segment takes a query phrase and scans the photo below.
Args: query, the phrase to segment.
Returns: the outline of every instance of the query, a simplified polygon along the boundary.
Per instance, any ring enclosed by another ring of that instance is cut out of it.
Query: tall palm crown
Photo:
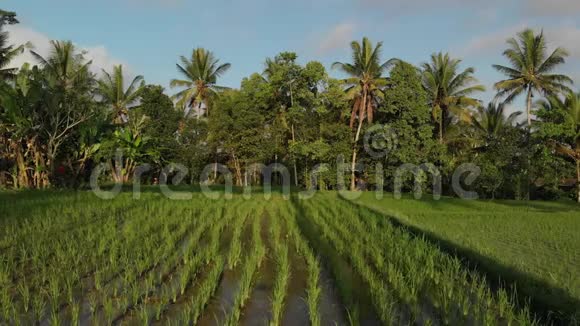
[[[466,122],[470,121],[470,113],[466,108],[479,105],[479,101],[469,96],[475,93],[486,90],[484,86],[477,84],[477,79],[473,76],[475,69],[471,67],[459,72],[461,60],[451,58],[448,53],[444,54],[440,52],[431,55],[431,63],[422,63],[423,77],[423,84],[430,97],[433,117],[439,126],[439,138],[441,143],[443,143],[445,125],[445,121],[451,121],[450,116],[452,115],[461,120]]]
[[[0,23],[0,80],[4,81],[13,79],[16,76],[17,68],[9,68],[8,66],[13,59],[24,51],[24,47],[23,45],[16,47],[12,45],[8,45],[8,33],[3,30],[3,25],[4,24]]]
[[[198,48],[193,50],[190,60],[182,55],[180,59],[181,63],[176,65],[179,72],[185,79],[172,79],[170,87],[180,87],[185,89],[174,95],[174,99],[178,100],[178,106],[185,108],[193,108],[196,104],[198,109],[205,105],[207,114],[208,102],[212,96],[216,95],[227,87],[217,86],[217,79],[224,74],[231,66],[229,63],[219,64],[219,60],[215,58],[213,53],[203,48]]]
[[[88,68],[92,61],[85,62],[83,54],[78,52],[72,42],[68,41],[51,41],[51,54],[46,58],[31,50],[32,55],[40,62],[46,72],[52,87],[60,87],[69,90],[73,89],[76,84],[91,77]]]
[[[553,95],[562,92],[569,92],[568,84],[572,84],[572,80],[567,76],[559,74],[551,74],[558,65],[563,64],[568,53],[565,49],[558,47],[548,56],[547,45],[543,32],[536,36],[530,28],[518,33],[517,38],[511,38],[506,41],[509,47],[502,53],[508,60],[511,66],[493,65],[494,68],[509,78],[495,84],[495,89],[498,91],[497,98],[505,98],[505,102],[510,102],[523,93],[527,93],[527,117],[528,127],[531,127],[531,115],[533,91],[545,95]]]
[[[113,111],[112,114],[113,122],[117,124],[121,124],[125,122],[131,105],[136,102],[145,86],[143,76],[137,76],[134,78],[126,89],[125,88],[123,69],[122,65],[118,65],[113,68],[113,74],[111,75],[103,69],[103,76],[98,82],[98,93],[106,104],[110,105]]]
[[[340,70],[350,77],[344,80],[347,87],[347,93],[354,103],[351,114],[350,125],[351,129],[353,128],[357,117],[360,126],[366,117],[371,124],[373,121],[374,111],[377,105],[377,101],[384,96],[382,90],[387,84],[387,79],[382,76],[398,59],[392,59],[384,63],[380,63],[381,55],[382,42],[378,42],[375,48],[366,36],[361,43],[354,41],[351,43],[352,55],[352,63],[347,63],[335,62],[332,67]]]
[[[473,120],[473,126],[478,134],[488,139],[495,138],[501,135],[502,132],[507,128],[514,125],[517,118],[523,113],[519,111],[506,115],[504,103],[499,104],[495,103],[489,103],[487,107],[479,106]]]

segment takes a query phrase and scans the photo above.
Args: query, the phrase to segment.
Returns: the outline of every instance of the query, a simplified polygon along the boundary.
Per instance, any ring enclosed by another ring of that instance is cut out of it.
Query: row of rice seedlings
[[[332,220],[335,231],[343,237],[347,239],[353,230],[360,235],[361,248],[365,248],[366,253],[361,253],[362,257],[366,257],[376,265],[377,269],[383,271],[384,276],[388,283],[391,292],[396,293],[398,300],[406,306],[410,311],[410,320],[412,321],[422,317],[420,309],[422,305],[419,296],[425,293],[420,293],[419,289],[424,280],[417,271],[412,268],[406,269],[404,273],[400,268],[409,262],[418,261],[423,257],[422,252],[417,252],[412,243],[404,247],[407,255],[397,255],[389,254],[389,261],[385,262],[384,251],[376,245],[377,241],[366,229],[360,229],[358,216],[354,216],[343,213],[350,211],[341,208],[342,216],[339,218],[345,221]],[[338,209],[328,203],[324,203],[321,206],[328,209],[328,215],[333,216],[337,213]],[[449,323],[449,314],[445,314],[442,319],[445,324]],[[405,233],[398,240],[409,238]],[[394,239],[391,239],[387,244],[392,244]],[[427,320],[436,316],[426,316]],[[404,261],[397,261],[401,257]],[[409,255],[409,252],[416,255]],[[390,246],[387,246],[387,251]]]
[[[82,238],[71,238],[63,237],[59,245],[52,249],[54,253],[50,261],[44,260],[37,262],[39,269],[34,273],[26,277],[20,277],[16,283],[18,290],[14,295],[12,305],[17,306],[20,302],[21,310],[14,306],[14,319],[20,319],[19,313],[25,315],[25,319],[28,319],[30,300],[31,294],[35,296],[43,293],[47,293],[50,300],[52,313],[55,315],[60,305],[74,302],[74,293],[80,285],[82,268],[85,264],[86,260],[81,261],[81,257],[90,257],[95,254],[94,250],[89,250],[90,246],[82,242]],[[108,226],[94,231],[99,234],[105,239],[109,239],[113,240],[115,236],[115,232],[98,232],[102,230],[109,230]],[[62,286],[66,293],[63,293],[62,298],[59,290]],[[61,270],[69,270],[68,274],[62,274]]]
[[[207,257],[212,260],[209,271],[205,279],[201,281],[185,310],[181,319],[185,324],[195,324],[201,316],[205,308],[216,291],[218,287],[221,275],[224,269],[224,265],[227,261],[217,252]],[[237,260],[232,258],[241,253],[241,235],[243,227],[248,215],[244,210],[238,214],[233,224],[235,228],[232,234],[232,237],[227,256],[227,260],[228,268],[235,268],[236,262],[233,266],[229,263]],[[253,208],[253,205],[246,205],[247,208]],[[232,244],[235,242],[239,243],[236,245]]]
[[[403,304],[408,311],[410,320],[414,320],[423,317],[420,309],[424,305],[421,299],[425,293],[421,293],[420,289],[424,288],[423,284],[425,280],[422,276],[413,269],[419,266],[415,264],[413,268],[408,268],[408,262],[418,262],[425,257],[422,251],[417,251],[413,245],[417,243],[412,243],[405,247],[405,252],[415,254],[413,255],[397,255],[389,254],[388,251],[393,241],[389,241],[385,249],[377,244],[376,237],[365,228],[361,228],[361,222],[357,216],[353,216],[348,214],[343,214],[344,222],[333,221],[333,226],[336,232],[345,238],[352,234],[353,230],[360,235],[361,248],[366,252],[360,254],[373,263],[378,271],[382,271],[383,277],[387,282],[391,292],[395,294],[399,302]],[[330,215],[336,214],[337,210],[334,206],[327,203],[323,203],[322,207],[327,207]],[[399,240],[409,238],[405,233]],[[445,324],[449,322],[445,320],[449,314],[443,316]],[[385,259],[385,254],[390,258],[387,262]],[[432,318],[435,316],[428,316],[425,318]],[[397,259],[402,257],[402,261]],[[384,233],[380,235],[384,237]],[[400,269],[406,266],[403,270]]]
[[[111,218],[106,218],[100,226],[92,225],[87,229],[78,229],[67,233],[49,236],[45,234],[41,236],[30,238],[26,241],[21,242],[17,246],[13,247],[5,253],[6,262],[9,266],[12,273],[11,277],[14,282],[25,275],[29,277],[29,282],[36,281],[29,276],[33,275],[39,270],[46,267],[49,261],[51,263],[74,264],[76,255],[74,257],[69,254],[68,250],[85,250],[84,246],[80,247],[72,244],[82,243],[86,234],[94,232],[104,235],[107,228],[118,224]],[[102,215],[107,215],[107,212],[101,212]]]
[[[218,287],[221,275],[223,271],[225,262],[223,256],[219,255],[214,258],[206,278],[202,280],[200,284],[197,288],[197,290],[184,311],[184,315],[181,320],[187,325],[196,323]]]
[[[94,318],[98,318],[98,312],[102,304],[102,314],[107,318],[113,318],[113,314],[127,306],[128,301],[126,298],[120,297],[120,293],[127,291],[127,284],[131,284],[137,280],[141,275],[159,263],[161,257],[168,257],[168,255],[178,249],[177,244],[183,240],[188,229],[193,221],[189,220],[185,224],[183,220],[178,214],[168,214],[161,217],[156,217],[151,219],[152,221],[159,220],[168,222],[169,220],[168,216],[176,220],[181,220],[181,225],[175,230],[164,227],[162,232],[158,231],[144,242],[141,239],[130,257],[127,250],[123,250],[120,256],[121,265],[129,266],[129,268],[119,268],[115,261],[106,263],[106,268],[99,268],[94,274],[94,285],[93,292],[88,292],[89,296],[85,305],[90,307],[90,315]],[[116,251],[114,246],[106,251],[112,252]],[[74,312],[74,305],[71,305],[71,313]],[[115,309],[111,306],[114,301]],[[161,224],[162,226],[170,223]]]
[[[48,245],[43,247],[53,257],[47,256],[43,257],[38,265],[41,272],[55,264],[59,264],[58,269],[73,270],[77,272],[82,277],[86,277],[86,273],[92,273],[99,266],[105,265],[112,268],[118,261],[119,255],[126,244],[123,238],[119,237],[118,226],[118,222],[113,221],[101,226],[95,226],[95,228],[86,233],[80,234],[74,238],[70,238],[65,236],[59,237],[62,244],[52,247]],[[35,277],[41,274],[41,284],[46,282],[45,277],[46,273],[35,273]],[[34,287],[35,278],[29,282]],[[141,220],[142,224],[148,224]],[[135,216],[140,216],[134,214],[131,219]],[[134,234],[131,238],[135,239]]]
[[[139,207],[134,204],[130,205],[123,201],[118,205],[111,205],[95,199],[96,204],[92,202],[87,203],[87,210],[95,216],[105,215],[104,224],[84,224],[85,218],[75,220],[80,227],[73,227],[70,220],[60,224],[71,228],[70,231],[45,241],[52,234],[43,234],[39,237],[28,241],[28,246],[23,245],[18,253],[13,248],[9,249],[10,254],[2,256],[1,267],[3,283],[4,303],[5,311],[12,311],[12,317],[5,315],[6,320],[32,319],[30,311],[36,307],[37,320],[44,318],[44,309],[49,308],[49,315],[57,315],[63,306],[75,304],[86,291],[100,291],[112,277],[118,277],[126,266],[132,266],[137,258],[141,262],[145,261],[141,256],[134,257],[127,248],[142,250],[144,246],[138,238],[144,236],[143,231],[158,229],[162,225],[169,225],[167,215],[147,219],[149,214],[143,214],[144,209],[151,211],[151,207],[163,210],[170,206],[164,203],[160,205],[156,203]],[[24,270],[16,268],[19,257],[34,268]],[[144,256],[154,257],[153,262],[159,259],[161,246],[157,245],[157,251],[149,252]],[[36,225],[23,229],[30,232],[38,230],[37,219],[28,219],[30,225]],[[91,273],[94,284],[86,282],[87,273]],[[112,212],[103,208],[113,206],[121,209]],[[139,225],[142,229],[126,228],[127,225]],[[15,271],[19,272],[21,277],[9,275]],[[62,221],[53,217],[52,222],[56,224]],[[174,230],[168,229],[163,231],[174,234]],[[177,222],[178,217],[172,219]],[[139,208],[138,213],[134,208]],[[82,209],[79,213],[86,212]],[[69,271],[63,274],[63,270]],[[51,230],[57,229],[53,226]]]
[[[210,237],[210,241],[187,260],[190,264],[186,264],[184,268],[177,270],[171,275],[174,280],[170,279],[166,282],[159,284],[156,292],[155,301],[152,308],[154,320],[160,321],[163,315],[168,308],[170,304],[175,304],[178,298],[185,293],[185,289],[195,281],[199,271],[203,265],[208,265],[220,255],[220,242],[224,228],[233,222],[235,224],[240,218],[244,220],[246,215],[236,215],[237,207],[242,202],[238,202],[229,206],[224,215],[219,214],[222,218],[212,224],[210,230],[204,232],[203,228],[196,229],[194,237],[200,240],[201,234],[204,233],[209,233]],[[190,324],[193,318],[194,322],[199,317],[200,309],[206,304],[193,301],[190,301],[185,307],[184,311],[178,318],[180,323]],[[206,291],[195,297],[196,300],[200,298],[209,300],[209,293],[207,292],[213,283],[207,283],[202,291]],[[140,311],[140,317],[142,322],[149,320],[149,316],[147,312],[151,310],[142,307]],[[217,282],[216,275],[210,275],[210,279],[214,279],[217,287]],[[163,321],[168,323],[172,321],[171,318]],[[220,268],[220,275],[223,267]],[[184,255],[184,265],[186,260]]]
[[[250,296],[254,284],[256,271],[260,268],[265,254],[265,247],[260,233],[261,231],[261,221],[262,214],[260,213],[259,215],[255,216],[252,225],[252,247],[249,252],[242,268],[242,272],[239,283],[238,291],[234,300],[233,309],[227,317],[224,324],[230,326],[237,325],[240,318],[241,312]]]
[[[133,311],[138,311],[141,321],[149,320],[151,311],[155,320],[159,320],[167,305],[176,302],[178,297],[184,294],[187,287],[194,279],[198,268],[207,261],[208,252],[215,252],[214,248],[219,245],[219,234],[224,223],[220,221],[215,221],[217,214],[210,217],[202,215],[200,223],[186,228],[190,233],[185,243],[179,245],[155,270],[151,270],[144,280],[145,286],[139,291],[138,283],[131,287],[131,295],[132,301],[129,307],[117,314],[125,315],[129,308]],[[211,225],[211,227],[207,232],[212,235],[212,242],[192,255],[194,248],[199,248],[200,241],[202,236]],[[122,317],[117,315],[116,319]]]
[[[302,206],[302,203],[295,203],[306,209],[305,214],[295,214],[300,230],[316,250],[323,258],[327,264],[328,268],[332,275],[336,287],[342,300],[349,324],[357,326],[360,322],[360,314],[362,309],[369,309],[361,301],[364,290],[358,287],[359,285],[355,275],[351,272],[350,267],[343,257],[329,240],[330,235],[327,229],[321,228],[318,223],[314,223],[318,217],[319,212],[308,209],[307,205]]]
[[[102,214],[103,202],[86,198],[76,199],[72,203],[69,197],[60,198],[45,198],[42,203],[33,202],[23,199],[11,202],[4,202],[0,204],[9,204],[1,211],[6,212],[0,220],[0,252],[5,253],[17,244],[31,242],[40,237],[49,237],[89,226],[109,216]],[[107,212],[109,212],[130,206],[127,201],[121,200],[108,202]],[[33,209],[37,207],[42,209]]]
[[[230,248],[229,253],[227,259],[227,265],[228,269],[233,270],[239,263],[241,259],[242,253],[242,247],[241,238],[243,229],[246,219],[247,215],[244,215],[243,218],[238,218],[233,226],[233,231],[232,238],[230,244]]]
[[[143,243],[142,248],[137,251],[137,256],[127,264],[135,263],[130,268],[126,268],[117,275],[115,279],[99,284],[101,280],[96,282],[95,291],[89,293],[87,298],[91,319],[97,322],[103,318],[106,322],[111,322],[127,312],[137,301],[142,300],[142,296],[147,297],[157,276],[158,278],[169,270],[168,266],[174,265],[178,260],[179,245],[186,239],[189,229],[193,224],[192,220],[182,221],[183,226],[178,227],[177,232],[169,233],[165,230],[156,234],[157,240]],[[100,279],[101,272],[97,271],[95,279]],[[161,260],[165,260],[169,264],[158,265]],[[155,265],[160,267],[155,269]]]
[[[337,233],[330,220],[335,220],[334,216],[330,217],[325,214],[313,214],[312,217],[313,222],[317,223],[325,237],[329,240],[335,249],[341,256],[346,257],[352,264],[354,268],[368,285],[372,303],[378,316],[382,322],[389,325],[395,323],[394,308],[396,301],[388,291],[383,281],[370,265],[366,263],[358,234],[351,232],[348,238],[344,239]]]
[[[270,322],[270,326],[275,326],[280,325],[281,316],[284,309],[284,302],[290,277],[290,266],[288,252],[288,246],[280,241],[280,225],[278,220],[278,216],[273,216],[272,214],[268,214],[270,217],[270,241],[273,247],[273,253],[276,266],[276,275],[274,280],[274,284],[272,298],[272,318]]]
[[[406,320],[414,321],[422,317],[420,309],[422,304],[417,292],[417,283],[411,275],[412,271],[402,274],[390,261],[386,261],[384,251],[373,236],[368,231],[356,227],[359,222],[358,218],[344,213],[349,211],[335,204],[322,201],[319,205],[319,209],[325,209],[327,214],[321,214],[326,222],[330,225],[331,229],[330,233],[335,237],[335,241],[342,241],[353,248],[349,259],[369,284],[374,301],[377,302],[377,312],[392,322],[395,317]],[[398,276],[398,282],[391,281]],[[352,239],[353,234],[357,234],[356,238]],[[409,260],[409,254],[404,258]],[[397,259],[389,256],[389,259]],[[412,251],[409,247],[405,249]],[[385,291],[386,287],[390,291]]]
[[[308,242],[302,235],[294,214],[296,214],[291,205],[284,205],[286,206],[279,209],[279,216],[281,216],[287,231],[287,233],[293,241],[297,252],[305,259],[308,271],[306,292],[308,297],[306,299],[308,307],[310,323],[313,326],[319,326],[321,323],[319,308],[322,291],[319,281],[321,270],[318,260],[315,256],[313,251]]]
[[[502,320],[509,324],[516,320],[524,325],[536,323],[525,310],[517,311],[512,303],[498,299],[484,282],[476,282],[461,265],[460,261],[444,254],[425,240],[411,237],[409,233],[393,227],[390,223],[382,223],[380,227],[376,223],[377,217],[367,212],[363,219],[359,217],[360,211],[356,211],[349,205],[340,205],[340,210],[335,204],[326,203],[329,215],[333,216],[338,232],[347,237],[354,232],[360,235],[362,246],[366,251],[365,256],[374,260],[377,266],[385,266],[381,269],[390,286],[411,309],[412,319],[420,317],[421,298],[428,298],[437,310],[444,324],[472,322],[493,323]]]

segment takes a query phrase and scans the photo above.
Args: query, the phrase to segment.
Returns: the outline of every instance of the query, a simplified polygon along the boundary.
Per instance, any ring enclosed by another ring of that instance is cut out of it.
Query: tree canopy
[[[349,183],[351,190],[377,188],[392,190],[400,166],[414,166],[423,187],[427,189],[431,182],[425,173],[435,173],[442,178],[444,193],[452,195],[453,174],[461,165],[474,164],[481,168],[481,177],[472,185],[483,197],[524,198],[525,187],[531,189],[533,198],[580,197],[580,97],[571,91],[572,79],[556,71],[568,54],[562,47],[549,52],[545,35],[527,29],[507,41],[508,47],[504,52],[508,65],[493,65],[508,78],[495,84],[497,99],[488,104],[476,97],[485,89],[477,81],[474,69],[444,52],[435,53],[419,67],[398,59],[383,60],[383,43],[364,38],[351,43],[351,61],[332,64],[342,78],[333,77],[319,61],[301,61],[296,53],[288,51],[263,60],[264,68],[243,79],[236,90],[221,86],[221,78],[231,67],[210,50],[196,47],[188,57],[182,56],[176,66],[180,76],[169,83],[175,92],[145,83],[142,75],[128,75],[121,65],[94,75],[93,64],[71,41],[52,41],[48,56],[31,51],[35,60],[14,70],[10,64],[26,47],[9,43],[5,25],[18,23],[15,13],[0,10],[0,186],[14,188],[77,187],[86,185],[96,166],[105,167],[100,179],[127,183],[137,178],[154,184],[167,164],[178,163],[188,168],[188,183],[221,182],[220,165],[230,170],[237,185],[264,184],[263,167],[272,164],[286,165],[294,186],[304,188],[337,189]],[[520,111],[512,107],[514,98],[526,93],[527,128],[523,128]],[[412,174],[403,177],[403,187],[410,191],[416,186]],[[338,178],[346,157],[350,157],[350,173]],[[283,181],[280,173],[273,181],[279,184]],[[570,180],[579,187],[574,190],[570,186]],[[136,173],[145,164],[149,169]],[[542,97],[533,104],[532,96]]]

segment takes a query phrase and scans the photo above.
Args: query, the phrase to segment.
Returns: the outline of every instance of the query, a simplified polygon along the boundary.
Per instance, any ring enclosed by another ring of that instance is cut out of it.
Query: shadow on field
[[[403,228],[415,236],[424,238],[436,245],[445,253],[458,257],[470,268],[484,275],[495,291],[501,286],[509,288],[512,293],[516,295],[519,303],[528,302],[532,311],[546,324],[563,325],[578,325],[580,316],[580,300],[572,297],[564,290],[553,286],[526,273],[513,269],[468,248],[460,246],[433,233],[402,222],[398,219],[376,209],[358,204],[339,196],[341,200],[345,201],[361,210],[380,215],[389,219],[393,225]]]

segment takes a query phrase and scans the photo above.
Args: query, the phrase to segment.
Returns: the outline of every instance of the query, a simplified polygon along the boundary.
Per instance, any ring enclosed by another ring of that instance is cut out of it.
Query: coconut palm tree
[[[113,68],[113,74],[111,75],[103,69],[103,76],[98,82],[97,92],[101,96],[104,103],[111,106],[112,110],[112,116],[114,124],[122,124],[126,121],[130,107],[139,97],[145,85],[143,76],[139,75],[134,78],[126,89],[124,87],[124,77],[122,64]]]
[[[8,33],[2,30],[4,25],[0,24],[0,81],[12,80],[15,76],[18,69],[16,68],[10,68],[8,67],[12,60],[24,51],[24,45],[18,46],[8,45]]]
[[[18,24],[19,22],[17,18],[15,17],[17,16],[15,12],[6,11],[1,9],[0,10],[0,25],[8,24],[9,25]]]
[[[349,76],[348,78],[343,81],[346,86],[346,91],[353,103],[353,107],[351,113],[350,128],[354,130],[355,124],[358,120],[358,127],[355,134],[351,167],[351,190],[356,190],[355,170],[357,155],[357,145],[360,137],[360,133],[365,120],[371,123],[373,122],[374,112],[380,99],[384,96],[383,89],[387,86],[388,80],[383,75],[397,60],[395,58],[381,64],[381,54],[382,42],[377,43],[375,47],[370,40],[365,37],[361,43],[355,41],[351,42],[352,56],[353,63],[347,63],[335,62],[332,67],[340,70]]]
[[[491,102],[487,107],[479,106],[472,120],[472,124],[477,134],[484,139],[491,139],[499,137],[505,129],[516,124],[516,119],[523,113],[519,111],[506,115],[504,103]]]
[[[548,55],[546,40],[542,31],[539,35],[535,35],[531,29],[527,29],[517,34],[517,38],[511,38],[507,40],[508,48],[502,53],[508,60],[511,66],[493,65],[494,68],[509,78],[495,84],[495,89],[498,91],[497,98],[504,98],[506,102],[510,102],[525,92],[527,101],[526,107],[527,121],[528,128],[531,128],[532,120],[531,116],[533,91],[543,95],[552,95],[564,92],[569,92],[568,84],[572,84],[572,80],[567,76],[559,74],[551,74],[558,65],[565,63],[565,57],[569,55],[565,49],[558,47]]]
[[[224,74],[231,66],[229,63],[219,64],[219,60],[215,58],[213,53],[203,48],[198,48],[193,50],[190,60],[184,56],[180,57],[181,64],[177,64],[177,70],[185,79],[173,79],[170,84],[171,87],[178,87],[185,88],[173,96],[178,101],[177,105],[185,109],[190,108],[195,108],[199,111],[204,105],[206,109],[206,114],[208,114],[209,101],[211,97],[228,88],[216,85],[218,78]]]
[[[562,114],[562,121],[558,121],[558,125],[567,129],[567,141],[558,141],[554,140],[550,141],[558,154],[565,156],[573,160],[576,164],[577,180],[577,199],[580,204],[580,94],[576,94],[571,92],[566,96],[565,101],[556,96],[550,96],[545,100],[539,101],[537,105],[547,111],[556,111]]]
[[[92,78],[88,68],[93,61],[86,61],[82,52],[78,52],[76,48],[71,41],[51,41],[51,52],[48,57],[44,57],[34,51],[30,51],[33,56],[38,60],[46,73],[49,80],[50,87],[59,88],[65,91],[71,90],[80,84]]]
[[[55,170],[55,160],[61,146],[77,126],[85,122],[93,116],[92,107],[83,103],[87,97],[83,95],[92,91],[94,84],[94,76],[89,70],[89,66],[93,61],[86,61],[82,52],[77,50],[71,41],[51,41],[52,48],[49,56],[45,58],[34,51],[30,51],[40,63],[42,70],[43,90],[51,93],[49,99],[43,106],[46,111],[43,121],[42,127],[47,138],[47,164],[52,174]]]
[[[475,93],[486,90],[484,86],[477,84],[477,80],[473,75],[476,69],[469,67],[459,73],[459,65],[463,62],[459,59],[452,59],[447,52],[444,54],[440,52],[431,55],[431,63],[422,63],[423,77],[423,84],[430,97],[433,117],[438,124],[439,138],[440,143],[444,143],[445,127],[445,121],[451,121],[451,115],[464,122],[469,122],[471,117],[468,107],[478,106],[479,101],[469,96]]]

